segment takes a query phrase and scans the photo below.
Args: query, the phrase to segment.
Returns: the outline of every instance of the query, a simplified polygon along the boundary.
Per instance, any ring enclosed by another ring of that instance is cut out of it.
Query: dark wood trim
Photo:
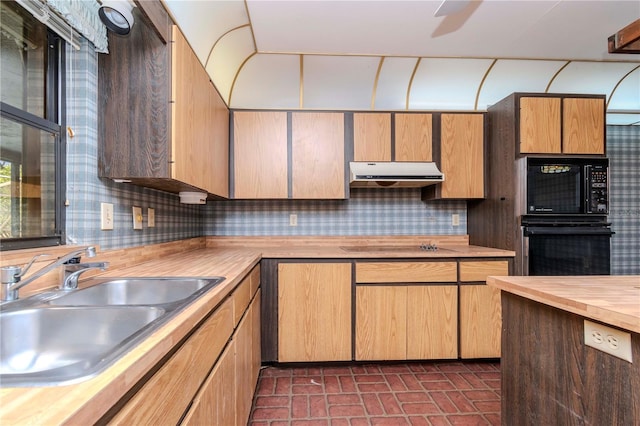
[[[135,0],[135,3],[142,13],[150,22],[154,31],[166,45],[171,39],[171,27],[174,23],[160,1],[146,0],[145,1],[139,0]],[[138,22],[136,18],[136,23]]]
[[[286,131],[287,135],[287,189],[288,195],[286,196],[290,199],[294,198],[293,197],[293,150],[292,119],[292,112],[288,111],[286,114],[287,127]]]
[[[262,288],[261,297],[261,355],[262,363],[269,363],[276,362],[278,358],[278,331],[277,327],[278,321],[278,289],[277,285],[278,279],[278,274],[277,270],[278,260],[263,259],[261,262],[261,284]]]

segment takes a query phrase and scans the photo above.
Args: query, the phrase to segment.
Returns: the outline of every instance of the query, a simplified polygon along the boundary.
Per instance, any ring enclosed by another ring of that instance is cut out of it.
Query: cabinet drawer
[[[261,280],[260,271],[260,266],[259,264],[254,267],[249,276],[250,282],[250,295],[253,296],[259,288]]]
[[[124,406],[122,410],[111,420],[110,424],[177,424],[203,382],[206,378],[212,366],[232,334],[233,328],[233,305],[230,298],[224,304],[215,311],[210,318],[205,321],[184,344],[142,387]]]
[[[498,276],[504,276],[509,275],[508,261],[473,261],[469,262],[460,262],[460,281],[465,282],[482,281],[486,281],[487,276],[495,275]]]
[[[249,275],[237,286],[232,295],[233,305],[233,314],[234,322],[233,320],[234,327],[237,326],[242,316],[246,310],[249,304],[251,297],[251,275]]]
[[[409,283],[418,282],[422,283],[427,282],[457,282],[457,273],[456,262],[375,262],[371,263],[356,263],[356,283]]]

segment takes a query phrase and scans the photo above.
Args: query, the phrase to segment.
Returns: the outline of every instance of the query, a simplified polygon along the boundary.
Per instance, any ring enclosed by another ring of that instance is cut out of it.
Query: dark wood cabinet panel
[[[170,74],[170,51],[165,43],[156,35],[154,27],[138,8],[133,8],[135,23],[128,38],[120,37],[109,34],[109,54],[99,55],[98,79],[99,101],[98,107],[99,119],[98,135],[99,145],[98,169],[101,177],[130,179],[139,178],[168,178],[170,174],[170,110],[168,101],[171,95]]]
[[[548,424],[579,425],[636,425],[640,423],[640,362],[631,363],[584,345],[584,318],[579,316],[502,291],[503,343],[501,364],[502,374],[502,423],[509,425],[544,425]],[[640,335],[631,332],[632,350],[634,361],[640,358]]]

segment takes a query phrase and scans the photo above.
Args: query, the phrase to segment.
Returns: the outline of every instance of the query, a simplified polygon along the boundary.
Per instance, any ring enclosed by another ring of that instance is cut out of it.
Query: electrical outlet
[[[101,230],[114,230],[114,215],[113,204],[109,203],[101,203]]]
[[[136,230],[141,230],[142,228],[142,224],[143,220],[142,211],[141,207],[132,207],[133,223],[133,229]]]
[[[630,333],[609,327],[586,320],[584,320],[584,336],[586,345],[602,351],[632,363],[632,358],[631,337]]]
[[[289,221],[289,225],[292,226],[297,226],[298,223],[297,214],[290,214]]]
[[[155,227],[155,209],[151,208],[148,208],[147,211],[148,223],[148,227],[151,228]]]
[[[452,220],[452,226],[459,226],[460,224],[460,218],[459,214],[452,214],[451,218]]]

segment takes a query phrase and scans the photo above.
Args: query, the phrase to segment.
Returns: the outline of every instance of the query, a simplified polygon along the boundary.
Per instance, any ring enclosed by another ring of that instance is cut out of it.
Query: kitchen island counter
[[[489,277],[486,284],[499,288],[504,291],[588,318],[640,334],[640,276],[555,276],[551,277],[515,276],[507,277]]]
[[[502,289],[502,350],[501,365],[502,425],[578,424],[583,425],[640,425],[640,276],[576,276],[530,277],[511,277],[488,277],[487,284]],[[624,345],[620,344],[617,349],[609,349],[610,336],[621,339],[629,339],[629,350],[632,362],[622,358]],[[585,332],[586,321],[600,333]],[[604,349],[617,353],[622,357],[609,354]]]

